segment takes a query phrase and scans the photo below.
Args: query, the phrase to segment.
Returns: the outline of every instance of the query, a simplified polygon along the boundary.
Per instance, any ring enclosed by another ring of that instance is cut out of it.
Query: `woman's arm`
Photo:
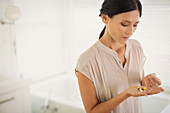
[[[144,70],[143,69],[142,80],[142,86],[146,86],[144,80],[144,76],[145,78],[144,74]]]
[[[112,111],[114,109],[122,102],[126,99],[131,96],[133,96],[137,97],[138,96],[142,96],[147,95],[145,91],[143,92],[139,92],[137,88],[139,87],[137,86],[133,86],[124,91],[115,97],[105,102],[99,103],[99,101],[98,101],[96,92],[93,82],[90,80],[84,75],[78,71],[77,74],[79,85],[81,95],[85,109],[87,113],[108,113]]]

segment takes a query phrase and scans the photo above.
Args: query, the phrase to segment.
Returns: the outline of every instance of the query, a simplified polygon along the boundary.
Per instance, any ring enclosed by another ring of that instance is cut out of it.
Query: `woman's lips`
[[[123,37],[124,39],[128,39],[130,37]]]

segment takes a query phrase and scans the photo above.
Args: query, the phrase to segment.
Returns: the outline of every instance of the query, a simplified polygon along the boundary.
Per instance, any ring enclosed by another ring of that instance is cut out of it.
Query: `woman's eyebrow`
[[[126,20],[121,20],[125,22],[132,23],[130,21]],[[137,23],[141,22],[139,21],[135,22]]]

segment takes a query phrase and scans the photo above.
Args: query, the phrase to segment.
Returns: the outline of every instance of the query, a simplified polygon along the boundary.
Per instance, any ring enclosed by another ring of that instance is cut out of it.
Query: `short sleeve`
[[[143,67],[145,63],[147,58],[144,53],[142,47],[141,48],[142,53],[142,57]]]
[[[76,66],[75,71],[76,77],[77,75],[77,71],[81,72],[81,73],[91,80],[92,80],[91,76],[90,75],[90,71],[91,69],[89,65],[88,64],[82,65],[79,61]]]
[[[142,48],[141,43],[139,49],[141,56],[141,60],[143,67],[146,61],[146,56]]]
[[[143,67],[146,61],[146,57],[142,48],[142,46],[140,42],[134,39],[131,39],[130,42],[132,45],[135,50],[136,48],[136,53],[139,55],[137,55],[139,58],[141,65],[142,63],[142,67]]]
[[[92,62],[94,62],[93,59],[94,61],[93,57],[94,55],[93,54],[93,50],[92,52],[90,48],[89,50],[80,55],[79,59],[77,60],[77,64],[75,68],[75,73],[77,77],[77,71],[81,72],[81,73],[91,80],[92,80],[92,77],[91,77],[93,73],[93,72],[91,71],[96,70],[92,68],[94,67]]]

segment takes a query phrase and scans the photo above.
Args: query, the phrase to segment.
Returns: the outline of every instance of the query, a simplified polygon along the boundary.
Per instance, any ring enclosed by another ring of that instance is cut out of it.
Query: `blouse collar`
[[[116,51],[110,48],[105,45],[99,40],[95,43],[95,45],[96,47],[102,50],[108,54],[109,54],[115,57],[118,57],[118,55]],[[128,57],[129,45],[129,39],[126,43],[126,47],[125,54],[124,55],[126,59]]]

